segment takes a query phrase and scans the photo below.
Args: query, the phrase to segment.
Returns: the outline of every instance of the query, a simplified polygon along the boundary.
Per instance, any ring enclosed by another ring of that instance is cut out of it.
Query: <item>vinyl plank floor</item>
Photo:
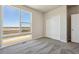
[[[24,43],[20,43],[15,45],[4,48],[0,49],[0,54],[78,54],[79,52],[79,44],[77,43],[64,43],[60,41],[48,38],[38,38],[40,39],[26,41]]]

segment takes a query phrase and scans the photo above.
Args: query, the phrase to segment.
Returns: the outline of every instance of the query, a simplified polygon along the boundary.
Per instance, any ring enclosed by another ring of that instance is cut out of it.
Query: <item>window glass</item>
[[[31,30],[31,14],[23,10],[21,10],[21,22],[22,32],[30,32]]]
[[[30,18],[31,20],[31,14],[30,13],[25,11],[26,10],[21,10],[21,16],[22,22],[26,22],[30,23],[31,22]]]
[[[9,6],[4,6],[3,9],[3,34],[10,34],[19,32],[20,22],[20,10],[17,8]]]

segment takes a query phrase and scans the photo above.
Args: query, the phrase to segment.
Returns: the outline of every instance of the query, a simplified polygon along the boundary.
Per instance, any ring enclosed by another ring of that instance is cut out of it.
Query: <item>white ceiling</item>
[[[42,12],[46,12],[54,9],[60,6],[61,5],[28,5],[28,7],[38,10]]]

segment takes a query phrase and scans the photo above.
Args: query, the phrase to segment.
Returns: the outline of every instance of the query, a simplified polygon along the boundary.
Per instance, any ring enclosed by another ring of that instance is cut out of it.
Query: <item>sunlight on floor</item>
[[[32,38],[32,35],[23,35],[21,36],[12,37],[8,38],[4,38],[2,41],[2,46],[4,47],[5,46],[9,46],[15,44],[19,42],[19,43],[22,42],[29,40],[33,39]]]

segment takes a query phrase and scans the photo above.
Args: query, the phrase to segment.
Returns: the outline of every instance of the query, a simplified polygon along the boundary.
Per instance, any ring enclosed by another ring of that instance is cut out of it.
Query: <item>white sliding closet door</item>
[[[53,39],[60,40],[60,16],[52,16],[54,17],[49,17],[46,21],[46,36]]]

